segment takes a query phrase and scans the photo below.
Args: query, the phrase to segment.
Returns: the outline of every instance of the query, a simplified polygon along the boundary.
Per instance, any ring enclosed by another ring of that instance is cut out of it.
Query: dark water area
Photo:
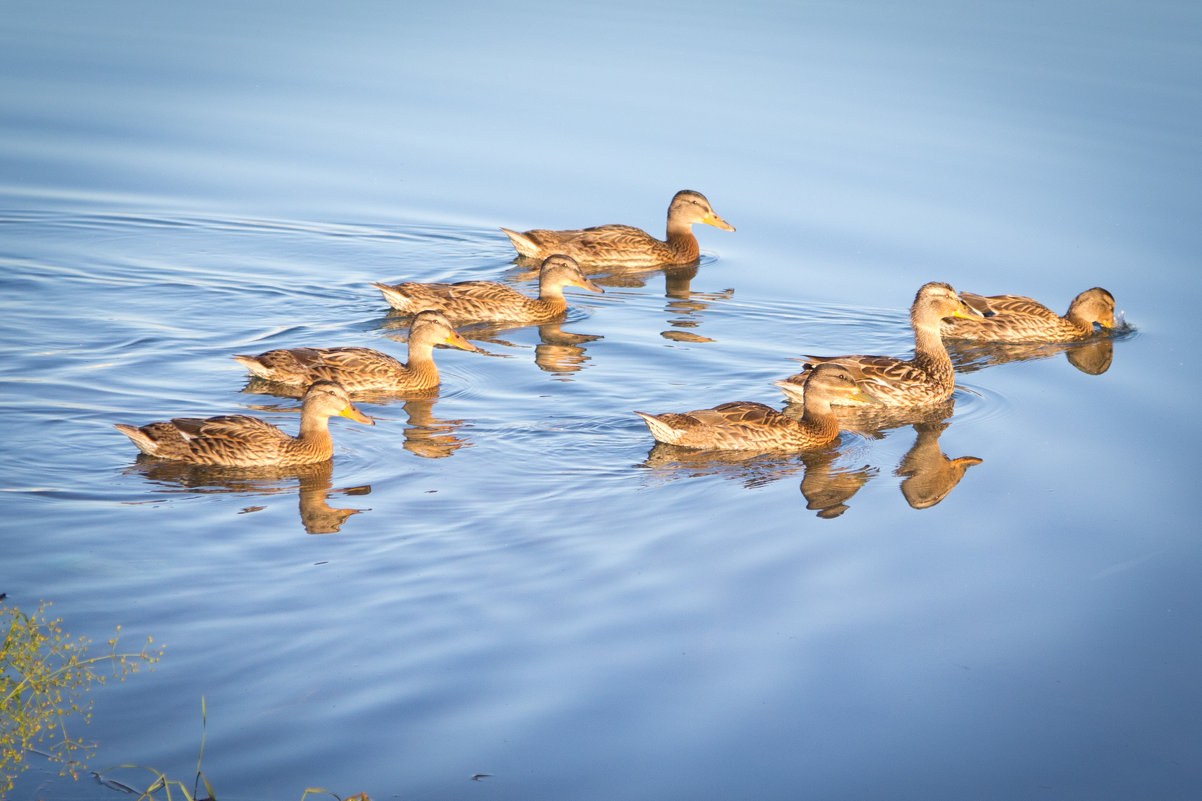
[[[1202,738],[1200,544],[1192,461],[1202,444],[1197,416],[1199,200],[1202,172],[1201,12],[1189,4],[927,4],[905,7],[874,3],[392,6],[7,3],[0,31],[0,399],[6,422],[0,461],[0,593],[27,612],[45,598],[72,634],[165,645],[157,668],[95,692],[92,767],[138,763],[186,780],[193,776],[206,703],[204,770],[220,798],[298,798],[306,786],[380,798],[1192,798],[1202,781],[1194,746]],[[374,428],[335,418],[333,462],[292,472],[224,473],[147,462],[111,424],[246,412],[295,431],[298,403],[251,382],[230,356],[281,347],[358,345],[405,357],[407,328],[370,285],[376,281],[504,280],[531,294],[535,285],[500,230],[623,222],[661,234],[667,201],[680,188],[701,190],[736,232],[698,226],[700,265],[598,276],[605,294],[569,291],[567,319],[543,326],[462,328],[486,354],[438,349],[441,389],[424,397],[364,399]],[[947,409],[803,454],[712,454],[656,446],[633,410],[684,411],[742,398],[787,407],[773,382],[797,371],[802,353],[910,353],[909,302],[928,280],[976,292],[1030,294],[1059,311],[1091,285],[1113,292],[1124,324],[1112,337],[1066,348],[953,348],[959,387]],[[35,760],[10,799],[121,798],[87,777],[75,783]]]

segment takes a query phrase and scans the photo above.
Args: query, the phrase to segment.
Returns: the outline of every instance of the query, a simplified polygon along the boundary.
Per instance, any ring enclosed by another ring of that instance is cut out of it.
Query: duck
[[[299,435],[294,437],[261,419],[244,415],[229,415],[206,418],[180,418],[138,426],[115,424],[143,453],[153,457],[199,465],[233,467],[290,466],[323,462],[332,458],[333,446],[328,427],[328,418],[337,415],[369,425],[375,422],[351,403],[347,390],[337,382],[321,380],[310,385],[303,397]]]
[[[1093,287],[1082,292],[1075,297],[1065,315],[1060,315],[1029,297],[1009,295],[983,296],[961,292],[961,297],[972,307],[990,316],[960,320],[944,320],[941,329],[944,338],[984,341],[1007,342],[1067,342],[1088,339],[1095,334],[1095,322],[1103,329],[1115,328],[1115,299],[1109,291],[1100,287]]]
[[[796,420],[764,404],[751,401],[727,402],[711,408],[683,413],[651,414],[635,411],[646,423],[652,435],[658,442],[695,449],[713,449],[802,450],[825,446],[839,436],[840,428],[831,403],[876,403],[876,398],[863,391],[848,369],[838,364],[824,364],[810,371],[805,380],[806,390],[803,416]]]
[[[480,352],[480,348],[468,341],[454,329],[445,315],[438,311],[426,310],[413,317],[408,338],[408,363],[403,363],[386,353],[363,347],[299,348],[271,350],[257,355],[233,355],[233,359],[242,364],[254,375],[267,380],[286,384],[307,386],[318,380],[336,381],[349,392],[366,391],[404,392],[428,390],[437,387],[440,381],[439,372],[433,358],[433,347],[441,344],[467,351]]]
[[[501,227],[521,257],[540,260],[554,254],[569,255],[584,267],[607,265],[635,268],[693,264],[699,260],[700,248],[692,230],[693,223],[701,223],[732,232],[736,229],[715,213],[706,197],[694,190],[680,190],[672,199],[667,214],[666,240],[659,240],[638,227],[614,224],[573,230],[550,230],[538,229],[520,232]]]
[[[817,364],[830,363],[841,365],[869,392],[885,406],[911,406],[938,403],[950,397],[954,390],[954,367],[940,336],[940,320],[945,317],[975,317],[979,314],[965,303],[950,284],[931,281],[920,288],[911,307],[910,317],[915,337],[915,350],[913,358],[908,360],[888,356],[856,355],[825,357],[804,355],[805,370],[774,384],[792,401],[804,401],[806,376]]]
[[[603,289],[585,276],[573,258],[559,254],[546,257],[539,268],[539,295],[533,299],[504,284],[488,281],[466,281],[454,283],[401,283],[393,285],[375,283],[390,305],[399,311],[415,314],[427,309],[439,310],[455,323],[510,321],[528,323],[540,323],[557,319],[566,311],[567,303],[563,293],[564,287],[576,287],[597,293],[604,293]]]

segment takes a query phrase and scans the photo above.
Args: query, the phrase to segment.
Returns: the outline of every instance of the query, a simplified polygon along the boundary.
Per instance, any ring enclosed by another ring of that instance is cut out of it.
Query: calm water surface
[[[558,4],[316,7],[9,2],[0,25],[0,323],[4,344],[0,592],[26,611],[49,599],[67,631],[103,642],[118,624],[129,644],[152,635],[167,648],[159,668],[96,693],[93,767],[135,762],[187,780],[199,750],[201,697],[208,709],[204,771],[222,798],[290,799],[315,786],[380,798],[599,799],[632,798],[1192,798],[1202,784],[1197,507],[1198,290],[1202,14],[1192,4],[803,4],[562,6]],[[291,474],[226,476],[143,463],[112,423],[246,411],[293,428],[296,401],[258,393],[229,355],[289,346],[366,345],[404,356],[405,331],[371,281],[502,279],[533,289],[499,230],[628,222],[661,233],[666,202],[678,188],[700,189],[738,232],[704,229],[699,267],[606,277],[606,294],[572,293],[567,320],[552,326],[464,331],[489,353],[437,352],[444,383],[434,398],[364,402],[375,428],[335,420],[332,464]],[[734,459],[656,448],[632,410],[685,410],[741,398],[785,405],[771,382],[795,371],[802,352],[909,353],[908,303],[930,279],[975,291],[1033,294],[1057,309],[1094,284],[1113,291],[1128,327],[1102,346],[1019,354],[966,353],[950,417],[904,423],[812,454]],[[36,766],[20,778],[12,799],[120,798],[116,791]]]

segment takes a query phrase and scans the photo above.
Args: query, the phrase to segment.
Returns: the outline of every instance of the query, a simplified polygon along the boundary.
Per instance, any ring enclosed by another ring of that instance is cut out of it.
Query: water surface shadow
[[[981,342],[957,340],[944,340],[957,372],[970,373],[992,366],[1014,362],[1053,358],[1062,352],[1069,363],[1078,370],[1089,375],[1101,375],[1109,369],[1113,361],[1115,336],[1107,335],[1080,342],[1062,343],[1027,343]]]
[[[331,494],[360,496],[371,493],[370,485],[334,489],[332,482],[333,460],[307,465],[284,467],[218,467],[166,461],[140,454],[136,462],[127,469],[127,473],[140,472],[149,482],[161,486],[156,492],[185,492],[192,494],[237,493],[266,496],[284,495],[297,491],[300,522],[307,534],[337,533],[350,516],[370,510],[366,508],[335,508],[328,503]],[[238,513],[249,513],[262,510],[265,506],[247,506]]]
[[[560,375],[576,372],[584,368],[590,360],[584,344],[602,339],[601,335],[582,334],[564,330],[563,326],[573,316],[570,309],[565,320],[544,323],[496,322],[467,323],[456,326],[456,330],[467,339],[507,348],[518,349],[528,348],[505,335],[510,332],[533,327],[537,329],[539,342],[533,347],[535,364],[542,370]],[[404,316],[399,313],[381,319],[378,325],[391,340],[406,341],[410,316]],[[482,350],[482,355],[501,358],[511,358],[505,354]]]
[[[818,517],[826,519],[837,517],[847,510],[847,503],[879,470],[873,466],[843,467],[837,465],[837,460],[848,452],[847,446],[837,442],[822,448],[788,453],[734,450],[699,450],[661,443],[655,444],[639,467],[653,469],[661,480],[713,476],[740,481],[745,488],[755,488],[803,472],[800,490],[807,502],[806,508],[817,513]]]
[[[403,448],[417,455],[428,458],[441,458],[449,456],[460,448],[471,444],[469,440],[458,435],[458,431],[467,422],[461,419],[439,419],[432,413],[439,396],[439,388],[435,388],[403,392],[359,391],[350,393],[354,401],[382,406],[399,403],[406,416]],[[252,376],[241,392],[249,394],[268,395],[285,398],[296,398],[303,394],[303,388]],[[277,405],[261,404],[250,408],[267,411],[280,411]]]

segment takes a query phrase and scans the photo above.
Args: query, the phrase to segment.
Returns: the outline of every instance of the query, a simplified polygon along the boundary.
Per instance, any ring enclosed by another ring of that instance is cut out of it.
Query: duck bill
[[[604,289],[592,281],[582,276],[578,281],[574,282],[574,286],[596,293],[604,294]]]
[[[960,308],[955,311],[952,316],[956,318],[971,319],[983,319],[986,315],[972,306],[961,300]]]
[[[712,212],[702,220],[703,223],[726,231],[735,231],[736,229],[722,218],[716,214]]]
[[[361,412],[359,409],[352,404],[348,404],[338,415],[368,425],[374,425],[374,420]]]
[[[452,332],[447,338],[443,340],[443,344],[467,351],[478,352],[481,350],[461,335],[456,332]]]
[[[857,389],[846,395],[847,399],[860,404],[865,404],[880,405],[884,403],[876,396],[862,389]]]

